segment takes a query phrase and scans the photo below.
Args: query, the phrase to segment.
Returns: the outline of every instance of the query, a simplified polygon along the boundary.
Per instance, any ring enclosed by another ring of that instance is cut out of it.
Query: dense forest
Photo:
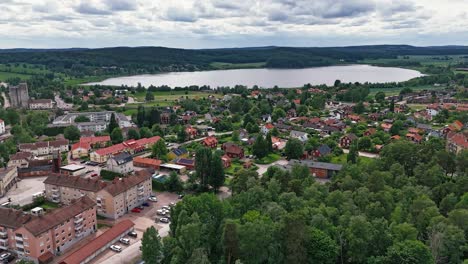
[[[275,68],[298,68],[316,66],[322,66],[347,63],[353,63],[364,59],[395,58],[400,55],[445,55],[468,54],[468,46],[417,47],[402,45],[378,45],[376,46],[336,47],[318,48],[266,47],[260,48],[216,49],[203,49],[199,50],[177,49],[158,47],[139,47],[135,48],[123,47],[92,49],[46,50],[27,50],[23,49],[11,50],[0,50],[0,64],[28,63],[29,64],[44,65],[50,70],[76,77],[99,75],[150,73],[176,71],[208,70],[214,68],[212,64],[216,62],[237,64],[264,63],[264,67]]]
[[[143,259],[148,263],[328,263],[366,263],[370,264],[417,263],[462,263],[468,256],[467,238],[468,232],[468,151],[455,156],[444,151],[444,140],[432,139],[420,145],[399,142],[388,145],[383,149],[380,159],[348,165],[327,184],[317,183],[306,167],[296,166],[290,172],[271,166],[263,177],[252,171],[239,171],[231,181],[232,197],[221,201],[215,195],[206,193],[198,196],[189,196],[175,206],[171,213],[170,236],[160,241],[154,230],[148,230],[143,238]]]

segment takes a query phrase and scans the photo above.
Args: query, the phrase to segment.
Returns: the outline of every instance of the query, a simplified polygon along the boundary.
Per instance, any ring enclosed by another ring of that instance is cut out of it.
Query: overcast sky
[[[406,44],[422,46],[439,45],[468,45],[468,0],[287,0],[30,0],[0,0],[0,48],[57,48],[80,47],[137,46],[161,46],[187,48],[204,48],[266,46],[270,45],[285,46],[341,46],[371,44]]]

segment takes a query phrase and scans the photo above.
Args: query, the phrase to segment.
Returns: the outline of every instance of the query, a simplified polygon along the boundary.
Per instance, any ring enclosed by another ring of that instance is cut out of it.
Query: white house
[[[308,134],[305,132],[297,131],[293,130],[290,132],[290,136],[291,138],[295,138],[301,141],[302,142],[306,142],[308,139]]]
[[[127,152],[123,152],[119,154],[118,154],[107,160],[107,170],[122,174],[126,174],[130,173],[134,171],[133,162],[133,157]]]

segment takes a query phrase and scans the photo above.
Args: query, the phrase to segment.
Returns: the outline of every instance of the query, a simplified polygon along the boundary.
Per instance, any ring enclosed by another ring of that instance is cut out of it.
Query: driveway
[[[360,157],[375,158],[379,158],[380,156],[378,154],[366,152],[358,152]],[[347,154],[348,152],[349,154],[349,150],[347,149],[343,149],[343,153]]]
[[[150,207],[144,209],[142,213],[128,213],[117,221],[128,219],[132,220],[135,224],[135,230],[139,236],[135,239],[130,237],[132,243],[128,246],[118,244],[123,247],[123,251],[120,253],[115,253],[109,249],[102,253],[90,263],[102,263],[106,264],[123,263],[133,263],[142,256],[140,250],[142,234],[148,227],[153,226],[158,230],[161,238],[167,236],[169,233],[169,224],[155,223],[156,214],[156,210],[165,205],[169,205],[172,201],[176,203],[180,201],[177,194],[165,192],[157,193],[158,202],[150,202]]]
[[[45,187],[43,181],[48,177],[37,177],[33,178],[25,178],[18,182],[8,191],[4,197],[0,198],[0,204],[8,201],[8,198],[11,198],[11,204],[16,204],[22,206],[33,202],[32,195],[36,193],[44,191]]]
[[[257,173],[258,173],[260,177],[266,172],[269,167],[276,165],[287,165],[288,163],[288,161],[283,159],[276,161],[270,164],[256,164],[257,168],[258,166]]]

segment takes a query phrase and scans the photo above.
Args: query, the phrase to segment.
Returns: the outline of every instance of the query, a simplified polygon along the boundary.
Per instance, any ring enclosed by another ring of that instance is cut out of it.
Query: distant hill
[[[259,47],[212,49],[180,49],[161,47],[117,47],[93,49],[72,48],[68,49],[14,49],[0,50],[0,64],[11,63],[25,63],[46,65],[49,69],[60,72],[65,72],[72,75],[90,75],[109,74],[109,70],[114,74],[125,74],[204,70],[213,69],[213,63],[240,64],[259,63],[263,66],[271,68],[297,68],[332,65],[357,62],[364,59],[391,58],[401,55],[453,55],[468,54],[468,46],[448,46],[418,47],[406,45],[369,45],[365,46],[333,47]]]

